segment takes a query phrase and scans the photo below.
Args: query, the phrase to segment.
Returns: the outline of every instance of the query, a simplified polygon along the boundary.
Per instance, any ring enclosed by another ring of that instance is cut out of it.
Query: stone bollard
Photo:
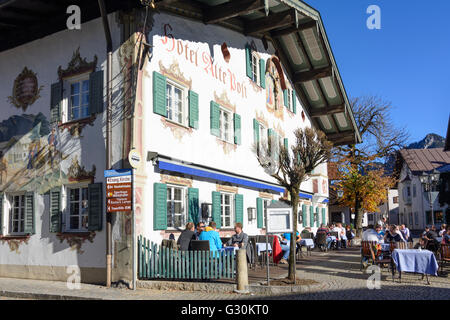
[[[236,272],[237,290],[235,290],[235,292],[240,293],[248,293],[248,276],[247,261],[246,250],[244,249],[238,249],[236,255]]]

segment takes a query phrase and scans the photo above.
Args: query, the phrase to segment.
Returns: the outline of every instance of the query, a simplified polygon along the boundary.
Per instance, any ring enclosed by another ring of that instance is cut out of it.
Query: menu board
[[[292,208],[278,208],[274,209],[268,208],[267,211],[267,233],[288,233],[293,232],[292,213]]]

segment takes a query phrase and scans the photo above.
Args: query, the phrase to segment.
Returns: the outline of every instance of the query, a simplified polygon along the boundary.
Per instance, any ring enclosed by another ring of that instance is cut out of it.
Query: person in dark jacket
[[[191,241],[196,239],[194,229],[195,225],[191,222],[188,222],[186,226],[185,230],[181,233],[178,239],[177,243],[180,247],[181,252],[182,251],[186,251],[190,250],[191,246]]]

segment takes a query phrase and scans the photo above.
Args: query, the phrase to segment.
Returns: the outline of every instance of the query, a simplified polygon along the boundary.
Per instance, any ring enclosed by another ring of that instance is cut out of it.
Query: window
[[[234,211],[233,204],[233,194],[221,193],[221,226],[224,228],[231,227],[233,226],[232,222],[234,221],[233,216]]]
[[[416,187],[417,186],[413,185],[413,197],[416,197]]]
[[[186,125],[186,114],[185,110],[186,90],[182,87],[177,85],[173,82],[167,80],[166,87],[166,93],[167,91],[166,100],[167,118],[172,121],[176,122],[183,125]]]
[[[266,144],[268,143],[268,131],[266,127],[264,127],[260,122],[259,129],[259,135],[260,139],[259,144],[260,151],[263,146],[263,143]]]
[[[255,52],[252,52],[251,57],[251,64],[252,80],[258,84],[260,83],[260,72],[259,63],[259,59]]]
[[[398,203],[398,196],[394,197],[393,198],[393,203],[396,204]]]
[[[185,205],[186,201],[185,200],[185,188],[181,187],[173,186],[167,186],[167,227],[172,228],[183,228],[186,222]]]
[[[265,224],[267,213],[267,209],[271,202],[271,200],[265,199],[262,200],[263,204],[263,228],[265,228]]]
[[[10,213],[10,234],[19,234],[24,233],[25,219],[25,195],[15,195],[11,196],[10,201],[11,206]]]
[[[293,96],[293,93],[291,89],[286,89],[286,93],[287,95],[286,100],[287,104],[286,106],[288,109],[289,110],[293,112],[293,104],[292,100]]]
[[[82,80],[77,80],[73,82],[70,82],[70,89],[69,110],[69,120],[73,120],[85,118],[89,116],[89,79],[84,79]]]
[[[233,117],[232,113],[222,108],[220,108],[219,126],[220,134],[220,138],[225,141],[232,143],[233,143],[234,134],[233,125]]]
[[[70,231],[88,231],[88,211],[89,207],[88,194],[88,187],[68,188],[68,215],[69,225],[65,227]]]

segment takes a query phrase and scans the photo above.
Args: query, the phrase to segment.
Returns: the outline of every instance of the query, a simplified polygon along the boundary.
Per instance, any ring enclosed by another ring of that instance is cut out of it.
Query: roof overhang
[[[84,23],[94,19],[100,17],[99,2],[96,0],[0,0],[0,52],[10,49],[63,30],[67,28],[67,19],[71,16],[67,12],[67,8],[72,5],[76,5],[80,7],[81,11],[81,22]],[[114,12],[121,9],[125,10],[140,6],[139,0],[104,0],[107,13]]]
[[[315,126],[323,131],[334,145],[340,145],[360,143],[361,140],[341,77],[323,25],[320,13],[300,0],[155,0],[158,9],[193,18],[208,23],[218,24],[245,34],[260,38],[273,44],[288,76],[295,87],[298,96]],[[68,16],[66,10],[69,5],[80,5],[82,23],[100,17],[98,1],[92,0],[0,0],[0,52],[7,50],[65,29]],[[141,6],[140,0],[105,0],[107,13],[119,10],[126,10]]]

